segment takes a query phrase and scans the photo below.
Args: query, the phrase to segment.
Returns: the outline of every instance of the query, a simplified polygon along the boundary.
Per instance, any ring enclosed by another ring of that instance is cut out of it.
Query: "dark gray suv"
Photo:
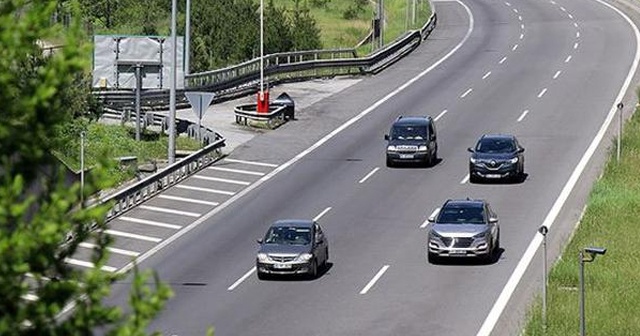
[[[273,223],[266,233],[263,239],[257,240],[260,245],[256,260],[257,275],[259,279],[264,279],[267,274],[274,274],[290,275],[297,274],[306,274],[312,278],[317,277],[319,269],[326,267],[329,256],[328,242],[319,224],[312,220],[280,220]]]
[[[385,135],[385,138],[388,142],[386,152],[386,164],[389,168],[399,163],[420,163],[429,166],[435,165],[437,161],[437,152],[438,148],[437,141],[437,134],[434,121],[430,116],[400,116],[392,125],[389,134]]]

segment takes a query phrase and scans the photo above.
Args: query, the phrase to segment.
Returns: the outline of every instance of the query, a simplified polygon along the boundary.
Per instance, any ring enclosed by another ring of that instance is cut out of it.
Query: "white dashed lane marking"
[[[460,97],[460,98],[464,98],[474,90],[472,88],[468,88],[470,89],[466,89],[468,90],[464,92]]]
[[[491,71],[486,72],[485,74],[482,78],[483,80],[487,78],[491,75]]]
[[[226,290],[231,291],[232,291],[237,287],[245,280],[250,276],[256,271],[256,267],[255,266],[252,268],[240,278],[235,282]]]
[[[315,217],[312,219],[315,221],[317,221],[332,209],[331,207],[328,207],[326,208],[319,214]]]
[[[469,181],[470,177],[468,173],[461,181],[460,184],[465,184]]]
[[[499,62],[499,64],[503,64],[507,59],[506,55],[505,57],[502,58]]]
[[[221,178],[198,175],[197,175],[192,176],[197,179],[205,180],[209,181],[220,182],[231,184],[241,185],[246,186],[251,184],[250,182],[234,180]]]
[[[117,254],[135,257],[137,257],[140,253],[132,251],[121,249],[111,247],[107,247],[106,249],[111,252]],[[83,242],[78,245],[81,247],[89,249],[94,249],[98,248],[98,246],[94,244],[85,242]]]
[[[65,258],[66,263],[78,266],[89,268],[95,268],[95,264],[90,262],[83,261],[71,258]],[[103,266],[102,265],[101,270],[108,272],[113,272],[117,271],[117,268],[109,266]]]
[[[554,73],[553,79],[556,79],[560,76],[561,72],[559,69],[555,74]]]
[[[158,195],[158,198],[166,199],[176,201],[182,202],[199,204],[212,206],[216,206],[220,203],[214,202],[212,202],[196,199],[187,198],[175,196],[160,194],[162,195]]]
[[[192,212],[177,210],[153,206],[143,205],[139,205],[138,208],[147,210],[152,211],[166,213],[180,215],[191,217],[200,217],[201,215],[202,214]]]
[[[378,272],[369,282],[360,292],[361,296],[367,293],[375,284],[382,276],[387,270],[390,266],[388,265],[384,265]]]
[[[568,63],[572,58],[572,56],[570,55],[565,59],[565,63]]]
[[[540,98],[547,92],[547,88],[544,88],[538,95],[537,97]]]
[[[236,169],[221,167],[213,166],[207,168],[210,170],[225,172],[228,172],[242,174],[257,176],[263,176],[266,174],[259,172],[251,171]]]
[[[426,228],[426,227],[429,223],[429,218],[435,217],[438,213],[440,210],[439,206],[438,208],[435,209],[429,216],[420,226],[420,228]]]
[[[445,115],[448,111],[447,109],[446,109],[442,111],[439,115],[434,118],[434,121],[437,121]]]
[[[158,227],[166,228],[171,229],[178,230],[182,228],[181,226],[170,224],[154,221],[149,220],[141,219],[125,216],[121,216],[116,219],[120,220],[135,223]]]
[[[250,165],[268,167],[272,167],[274,168],[279,166],[276,164],[272,164],[259,162],[255,162],[242,160],[226,158],[225,157],[224,161],[234,163],[238,163]]]
[[[512,47],[512,51],[514,51],[518,48],[518,44],[517,44]]]
[[[114,230],[109,229],[104,231],[105,233],[110,235],[122,237],[129,238],[157,243],[161,242],[163,240],[162,239],[154,237],[145,236],[136,234],[129,233],[115,230]]]
[[[377,167],[375,168],[360,180],[359,181],[358,183],[361,184],[363,183],[373,175],[379,170],[379,167]]]
[[[191,186],[179,184],[175,186],[176,188],[189,190],[206,192],[209,193],[219,194],[226,195],[230,196],[235,195],[235,192],[206,188]]]
[[[529,112],[529,110],[524,110],[526,111],[523,111],[519,118],[518,117],[517,122],[521,122],[526,116]]]

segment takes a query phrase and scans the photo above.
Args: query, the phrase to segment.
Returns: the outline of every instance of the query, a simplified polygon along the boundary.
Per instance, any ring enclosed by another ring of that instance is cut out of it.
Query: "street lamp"
[[[168,158],[169,164],[173,164],[175,161],[176,137],[176,95],[176,78],[177,76],[176,71],[177,63],[176,65],[177,57],[177,45],[176,26],[177,0],[172,0],[171,32],[171,44],[172,46],[170,55],[171,59],[170,84],[170,107],[168,125],[169,138],[168,149]]]
[[[85,169],[84,165],[85,147],[85,138],[86,134],[85,131],[81,131],[80,136],[80,206],[83,207],[84,205],[84,173]]]
[[[606,252],[606,248],[594,247],[587,247],[579,252],[579,263],[580,267],[579,270],[580,292],[580,336],[585,336],[585,299],[584,276],[584,262],[593,262],[597,255],[604,255]],[[588,258],[585,258],[585,252],[588,256]]]

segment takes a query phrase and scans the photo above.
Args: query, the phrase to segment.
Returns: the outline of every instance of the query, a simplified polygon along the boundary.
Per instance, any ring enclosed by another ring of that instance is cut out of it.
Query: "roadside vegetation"
[[[616,150],[614,144],[602,177],[596,182],[590,195],[585,213],[577,230],[566,248],[562,257],[552,268],[549,275],[547,306],[547,332],[543,333],[541,315],[541,299],[537,300],[530,312],[530,319],[526,326],[524,335],[535,336],[540,335],[561,336],[579,333],[579,269],[578,254],[580,249],[590,246],[607,247],[606,255],[597,257],[595,262],[585,264],[585,302],[586,330],[588,335],[640,335],[640,315],[637,306],[640,301],[640,290],[638,276],[640,268],[640,255],[637,250],[640,233],[638,222],[640,215],[640,175],[637,170],[640,165],[640,113],[636,112],[625,125],[622,141],[621,161],[616,163]]]

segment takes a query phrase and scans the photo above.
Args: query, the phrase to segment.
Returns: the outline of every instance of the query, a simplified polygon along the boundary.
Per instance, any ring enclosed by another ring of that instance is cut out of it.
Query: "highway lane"
[[[214,325],[219,335],[287,335],[301,329],[317,335],[381,335],[431,333],[450,335],[475,335],[530,240],[601,123],[623,81],[635,49],[628,27],[613,13],[592,2],[561,6],[544,1],[540,2],[469,2],[475,25],[467,42],[440,66],[305,157],[231,205],[143,263],[143,268],[152,267],[174,286],[177,295],[151,328],[179,335],[203,334],[207,325]],[[448,197],[487,197],[501,216],[503,254],[498,262],[490,265],[426,265],[424,258],[424,231],[419,228],[428,215]],[[270,220],[287,217],[313,217],[318,215],[330,239],[332,267],[315,281],[258,281],[251,272],[256,244]],[[439,43],[457,41],[439,50],[427,43],[412,55],[384,73],[314,107],[316,114],[326,113],[327,119],[318,129],[340,125],[348,114],[364,110],[369,104],[426,67],[435,55],[443,55],[465,37],[467,20],[464,8],[455,2],[436,3],[441,24],[433,38]],[[487,131],[515,132],[526,147],[528,180],[521,184],[473,185],[465,184],[467,149],[480,134]],[[441,161],[435,168],[387,169],[384,165],[382,136],[399,113],[441,115],[438,121]],[[295,122],[231,154],[241,158],[268,157],[281,163],[298,152],[300,148],[314,142],[313,127]],[[274,143],[282,144],[275,155],[263,148]],[[383,273],[371,287],[366,286],[383,269]],[[614,58],[619,62],[601,63]]]

